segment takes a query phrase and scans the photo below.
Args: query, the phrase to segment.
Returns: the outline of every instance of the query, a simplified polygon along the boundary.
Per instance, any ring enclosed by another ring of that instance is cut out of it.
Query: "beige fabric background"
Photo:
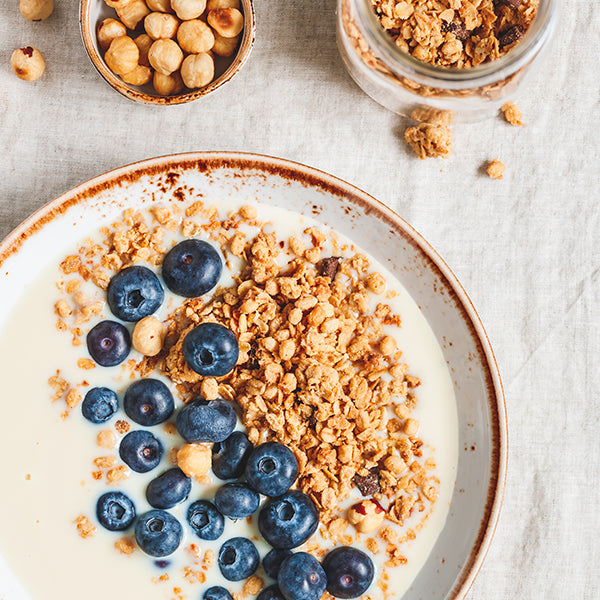
[[[600,510],[600,382],[598,357],[600,348],[600,208],[600,19],[596,1],[565,0],[559,30],[547,60],[519,102],[527,126],[514,129],[498,118],[454,129],[455,154],[448,160],[418,161],[403,142],[404,121],[374,103],[356,87],[344,70],[335,45],[335,0],[256,0],[257,41],[249,63],[232,82],[204,100],[168,109],[135,105],[118,96],[96,74],[80,42],[77,1],[57,0],[54,16],[42,23],[27,23],[18,12],[16,0],[0,2],[0,239],[39,206],[80,182],[115,167],[152,156],[195,150],[228,150],[264,153],[302,162],[348,180],[389,205],[421,232],[454,270],[477,307],[495,349],[506,392],[510,435],[509,473],[504,508],[491,551],[469,596],[470,600],[600,599]],[[44,52],[48,71],[35,85],[22,82],[13,76],[8,62],[13,48],[33,44]],[[493,181],[482,174],[482,165],[497,156],[508,166],[504,181]]]

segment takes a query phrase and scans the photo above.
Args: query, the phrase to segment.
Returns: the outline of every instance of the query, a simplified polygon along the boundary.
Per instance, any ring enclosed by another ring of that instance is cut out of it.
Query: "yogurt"
[[[159,562],[136,549],[130,556],[119,552],[114,545],[124,535],[104,530],[95,518],[95,503],[103,492],[119,489],[131,497],[139,515],[151,508],[143,495],[148,482],[172,465],[166,451],[159,467],[147,474],[135,474],[115,486],[107,486],[106,479],[94,480],[94,459],[117,453],[96,445],[98,431],[113,428],[114,420],[99,427],[84,420],[78,405],[66,419],[64,400],[52,403],[48,379],[57,373],[71,384],[83,389],[95,386],[107,386],[118,392],[120,400],[131,381],[129,370],[122,366],[84,370],[78,366],[79,359],[88,357],[85,345],[73,345],[71,335],[57,330],[54,306],[60,295],[56,283],[62,278],[57,264],[50,267],[25,291],[0,330],[3,372],[0,382],[4,427],[0,450],[5,457],[0,502],[3,524],[0,530],[0,596],[9,600],[21,599],[78,600],[83,593],[89,600],[104,599],[108,596],[137,597],[153,600],[201,596],[203,590],[213,585],[222,585],[234,593],[242,592],[244,582],[230,583],[222,577],[216,564],[209,564],[223,542],[237,535],[253,539],[262,559],[269,549],[253,522],[226,520],[225,533],[213,543],[195,538],[185,519],[188,504],[201,498],[212,499],[221,481],[213,477],[203,485],[195,483],[187,501],[170,510],[184,525],[184,540],[175,554]],[[402,531],[418,530],[414,538],[403,543],[400,549],[407,560],[404,565],[386,569],[386,586],[377,583],[378,576],[366,595],[375,600],[402,596],[424,563],[444,525],[454,485],[457,463],[458,431],[455,399],[452,384],[440,347],[418,307],[396,278],[363,250],[316,221],[281,208],[254,203],[261,220],[270,222],[279,239],[285,240],[314,225],[347,252],[360,252],[368,257],[371,270],[381,273],[387,282],[387,294],[384,300],[403,319],[401,328],[389,328],[412,374],[422,381],[416,392],[418,403],[411,416],[420,422],[419,437],[424,440],[423,457],[435,461],[435,475],[439,481],[438,497],[426,519],[418,513],[406,521]],[[86,515],[98,530],[87,540],[78,535],[74,522],[79,515]],[[151,428],[167,448],[183,444],[177,433],[167,433],[161,425]],[[157,316],[163,320],[182,300],[169,293]],[[230,285],[238,264],[232,259],[219,284]],[[87,282],[81,291],[103,301],[104,293]],[[317,533],[308,541],[330,549],[334,544]],[[371,556],[380,575],[386,559],[383,551]],[[112,318],[107,305],[100,315],[81,327],[88,329],[101,318]],[[233,202],[219,207],[223,215],[242,204]],[[362,497],[357,494],[344,502],[344,509]],[[367,551],[363,535],[355,545]],[[2,572],[13,574],[22,589]],[[260,571],[258,575],[269,585],[269,579]],[[133,351],[131,357],[138,360],[143,357]],[[73,244],[74,253],[81,244]]]

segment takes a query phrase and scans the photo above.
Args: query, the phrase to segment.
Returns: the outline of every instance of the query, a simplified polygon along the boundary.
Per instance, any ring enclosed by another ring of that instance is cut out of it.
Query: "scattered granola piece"
[[[71,409],[78,405],[81,400],[81,393],[75,388],[71,388],[67,393],[66,398],[66,402],[67,406]]]
[[[128,468],[123,465],[110,469],[107,473],[107,483],[111,485],[116,485],[120,482],[126,479],[130,476],[130,472]]]
[[[126,434],[129,430],[130,426],[129,422],[120,419],[115,422],[115,429],[118,433],[122,435]]]
[[[510,101],[504,104],[501,108],[505,119],[509,123],[514,126],[523,126],[524,124],[522,120],[522,114],[521,112],[514,102]]]
[[[430,157],[435,157],[448,158],[452,153],[452,137],[451,130],[447,127],[443,125],[435,125],[427,123],[420,123],[419,125],[407,128],[405,132],[405,139],[411,147],[420,160]]]
[[[256,596],[260,592],[263,587],[264,581],[259,577],[255,575],[248,578],[244,585],[241,592],[245,595]]]
[[[96,366],[93,360],[88,358],[80,358],[77,362],[78,367],[82,369],[87,370],[94,369]]]
[[[127,555],[131,555],[135,550],[135,543],[133,537],[128,536],[118,539],[115,543],[115,548],[121,553]]]
[[[111,430],[103,430],[98,433],[97,438],[97,442],[98,446],[108,449],[113,449],[116,445],[117,439],[115,433]]]
[[[488,166],[486,171],[489,177],[493,179],[503,179],[503,175],[505,170],[505,166],[502,162],[495,158]]]
[[[80,537],[85,539],[95,535],[97,529],[90,521],[85,515],[81,515],[75,519],[76,526]]]

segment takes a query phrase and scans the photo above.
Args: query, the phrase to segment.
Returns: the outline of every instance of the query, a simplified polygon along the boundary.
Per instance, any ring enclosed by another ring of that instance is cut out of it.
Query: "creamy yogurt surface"
[[[11,312],[0,320],[0,345],[2,356],[2,375],[0,382],[5,427],[0,446],[4,461],[0,507],[3,523],[0,529],[0,594],[2,600],[38,599],[63,600],[79,599],[83,595],[90,600],[116,596],[162,600],[173,598],[201,598],[202,592],[212,585],[222,585],[234,593],[240,593],[244,584],[225,581],[216,564],[208,568],[203,560],[208,549],[216,554],[224,541],[238,535],[253,539],[262,559],[270,548],[260,536],[254,522],[226,520],[225,533],[215,542],[200,541],[184,521],[189,503],[202,498],[213,500],[215,489],[223,483],[213,475],[209,484],[194,483],[189,499],[169,511],[184,524],[184,538],[177,552],[160,564],[137,549],[129,556],[116,551],[114,544],[124,534],[104,530],[94,517],[97,498],[106,491],[121,490],[131,497],[139,515],[151,508],[144,496],[147,483],[172,465],[166,451],[159,466],[148,474],[135,474],[114,487],[92,477],[96,457],[117,453],[97,446],[97,433],[115,424],[92,425],[82,417],[79,405],[64,419],[65,401],[50,402],[53,393],[47,379],[57,373],[71,384],[85,387],[104,386],[114,389],[121,399],[131,380],[130,371],[122,366],[81,370],[77,360],[88,357],[85,345],[73,346],[71,335],[56,329],[55,303],[62,296],[56,284],[62,278],[58,268],[62,255],[45,268],[42,274],[22,290],[15,291],[19,298]],[[402,326],[390,328],[411,374],[419,378],[421,383],[415,392],[418,402],[411,415],[420,422],[419,436],[423,441],[423,459],[429,457],[435,462],[434,476],[439,480],[438,497],[414,538],[401,545],[406,564],[387,569],[387,596],[399,599],[424,563],[445,522],[453,490],[457,463],[458,431],[455,395],[442,351],[421,312],[399,280],[363,250],[336,234],[341,244],[367,255],[371,270],[381,273],[388,284],[384,301],[402,318]],[[308,217],[252,201],[262,221],[269,221],[280,240],[314,226],[327,234],[331,230]],[[86,515],[97,528],[96,534],[84,540],[77,532],[74,521],[80,515]],[[161,425],[149,429],[162,440],[165,449],[184,443],[176,434],[168,434]],[[166,291],[166,301],[155,315],[163,321],[183,300]],[[249,202],[230,200],[218,206],[223,215]],[[379,574],[384,567],[385,552],[369,553]],[[378,576],[365,595],[375,599],[387,597],[376,584]],[[99,300],[105,300],[102,291],[86,282],[82,289]],[[101,318],[113,318],[107,305],[99,316],[81,327],[87,330]],[[330,549],[334,544],[317,533],[309,541]],[[406,531],[419,523],[423,515],[414,515],[403,526]],[[220,285],[231,284],[231,271],[226,267]],[[344,503],[346,507],[362,498],[359,491]],[[364,534],[353,545],[366,549]],[[74,253],[83,240],[72,240]],[[140,360],[143,356],[132,350],[131,358]],[[257,573],[268,585],[272,582],[262,573]],[[117,418],[127,419],[121,410]],[[163,378],[173,391],[174,384]]]

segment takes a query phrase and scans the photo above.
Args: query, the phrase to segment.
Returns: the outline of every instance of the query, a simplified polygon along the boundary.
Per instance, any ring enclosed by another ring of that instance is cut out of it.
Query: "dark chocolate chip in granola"
[[[441,28],[442,32],[447,33],[453,33],[458,40],[465,42],[469,37],[469,32],[465,29],[459,24],[454,22],[446,23],[448,22],[443,22]]]
[[[522,38],[524,34],[523,30],[520,25],[514,25],[501,35],[498,40],[501,48],[514,43]]]
[[[340,257],[331,256],[333,257],[323,258],[317,265],[317,270],[320,275],[327,277],[333,280],[338,270],[341,259]]]
[[[496,4],[502,4],[511,8],[515,9],[519,7],[522,2],[522,0],[497,0]]]
[[[363,496],[371,496],[381,491],[379,480],[378,468],[374,468],[370,470],[369,475],[365,476],[361,476],[357,474],[353,477],[353,481]]]

